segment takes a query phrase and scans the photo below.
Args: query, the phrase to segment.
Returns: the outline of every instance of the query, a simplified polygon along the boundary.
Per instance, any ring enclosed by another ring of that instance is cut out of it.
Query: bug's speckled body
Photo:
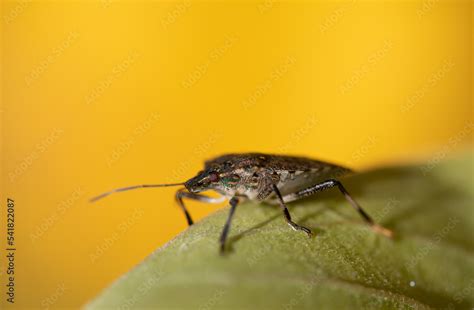
[[[244,154],[230,154],[221,156],[205,162],[205,170],[199,172],[196,176],[185,183],[186,188],[191,192],[197,193],[206,190],[214,190],[230,198],[234,196],[260,201],[270,201],[274,199],[274,194],[268,186],[275,183],[283,196],[284,196],[306,188],[319,182],[338,177],[349,173],[351,169],[336,165],[303,157],[273,155],[257,153],[246,153]],[[213,174],[217,174],[217,181],[211,182],[210,178]]]

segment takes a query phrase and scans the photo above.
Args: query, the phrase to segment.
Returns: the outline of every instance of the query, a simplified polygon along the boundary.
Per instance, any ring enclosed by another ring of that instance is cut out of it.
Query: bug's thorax
[[[252,196],[252,193],[257,191],[260,180],[260,175],[257,173],[259,169],[256,167],[251,167],[223,166],[221,167],[215,167],[199,172],[196,176],[185,183],[186,188],[191,192],[199,192],[209,190],[213,190],[219,192],[219,193],[228,197],[239,196]]]

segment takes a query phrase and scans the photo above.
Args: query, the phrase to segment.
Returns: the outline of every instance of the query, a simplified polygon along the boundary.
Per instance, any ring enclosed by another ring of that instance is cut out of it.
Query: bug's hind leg
[[[304,231],[309,237],[313,236],[311,230],[303,226],[301,226],[292,221],[291,216],[288,210],[282,197],[280,192],[275,184],[273,184],[273,190],[277,196],[279,201],[279,204],[283,211],[286,220],[289,225],[295,230],[299,230]]]
[[[333,187],[337,187],[341,193],[345,196],[346,199],[351,205],[361,216],[374,230],[387,236],[392,238],[393,232],[375,223],[371,217],[364,211],[352,197],[338,180],[330,179],[294,193],[285,196],[284,201],[288,202],[293,201],[312,195],[317,192],[325,190]]]
[[[187,191],[184,188],[177,191],[175,197],[180,207],[183,211],[187,220],[189,226],[193,224],[193,221],[185,205],[184,206],[183,198],[185,198],[195,200],[206,203],[218,203],[223,202],[226,198],[223,196],[216,198],[210,197],[203,195],[199,194],[191,193]]]

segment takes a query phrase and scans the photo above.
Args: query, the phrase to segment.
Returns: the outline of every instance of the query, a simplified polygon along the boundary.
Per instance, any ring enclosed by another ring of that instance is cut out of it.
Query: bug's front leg
[[[228,234],[230,227],[231,221],[235,212],[236,207],[239,201],[237,197],[234,197],[229,200],[230,208],[229,214],[221,234],[220,239],[220,253],[224,255],[225,248],[225,244]]]
[[[289,225],[295,230],[300,230],[305,232],[310,238],[312,234],[311,230],[303,226],[301,226],[292,221],[291,216],[279,190],[275,184],[272,184],[273,190],[277,196],[279,201],[280,206],[282,209],[286,220]]]
[[[215,198],[206,196],[201,194],[197,194],[188,192],[186,189],[182,188],[176,192],[175,198],[178,203],[180,207],[183,211],[187,220],[189,226],[193,224],[193,221],[190,215],[190,214],[184,204],[183,199],[184,198],[195,200],[206,203],[219,203],[224,201],[225,197],[223,196]]]

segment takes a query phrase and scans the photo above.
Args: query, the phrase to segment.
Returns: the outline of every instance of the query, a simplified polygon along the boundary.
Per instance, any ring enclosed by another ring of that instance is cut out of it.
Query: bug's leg
[[[183,199],[184,198],[195,200],[202,202],[209,203],[218,203],[223,202],[226,198],[223,196],[216,198],[210,197],[203,195],[199,194],[191,193],[187,191],[184,188],[177,191],[175,197],[180,207],[183,211],[187,220],[188,224],[188,225],[192,225],[193,221],[187,209],[184,204]]]
[[[232,218],[235,212],[236,207],[239,201],[237,197],[234,197],[229,200],[230,208],[229,214],[221,234],[219,242],[220,242],[220,253],[223,254],[225,249],[225,244],[228,234],[229,231]]]
[[[330,179],[294,193],[285,196],[284,201],[288,202],[303,198],[312,195],[317,192],[325,190],[333,187],[337,187],[342,194],[344,195],[346,199],[351,205],[372,228],[377,231],[389,237],[393,236],[393,232],[375,223],[371,217],[364,211],[352,197],[338,180]]]
[[[295,230],[299,230],[303,231],[308,234],[310,238],[312,234],[311,230],[303,226],[301,226],[292,221],[291,216],[288,210],[282,197],[280,192],[275,184],[273,184],[273,190],[277,196],[279,201],[279,204],[283,211],[286,220],[289,225]]]

